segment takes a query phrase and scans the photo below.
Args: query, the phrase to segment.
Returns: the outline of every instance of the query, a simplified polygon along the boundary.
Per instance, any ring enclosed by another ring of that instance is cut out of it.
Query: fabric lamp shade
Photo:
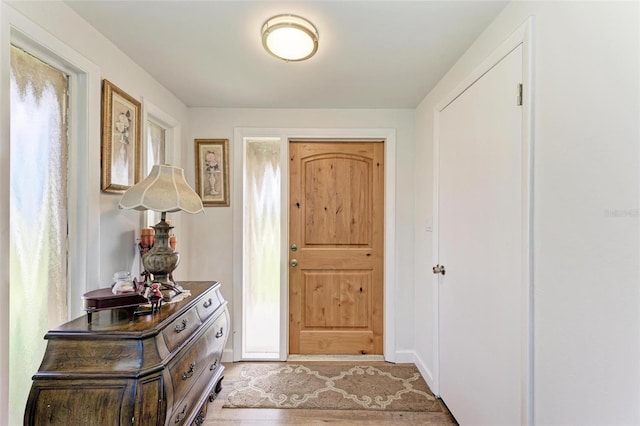
[[[119,207],[124,209],[147,210],[161,212],[161,219],[153,228],[155,232],[153,247],[141,258],[146,271],[153,275],[153,284],[158,284],[164,300],[169,301],[175,296],[183,291],[182,287],[172,279],[172,271],[177,267],[179,260],[179,255],[169,244],[169,232],[173,227],[166,222],[166,213],[171,212],[184,211],[194,214],[204,211],[202,200],[194,190],[186,182],[183,169],[167,165],[154,165],[146,178],[126,191],[120,200]]]
[[[185,180],[183,169],[169,165],[154,165],[146,178],[126,191],[120,200],[119,207],[124,209],[149,210],[160,212],[171,212],[184,211],[194,214],[204,211],[201,199]]]

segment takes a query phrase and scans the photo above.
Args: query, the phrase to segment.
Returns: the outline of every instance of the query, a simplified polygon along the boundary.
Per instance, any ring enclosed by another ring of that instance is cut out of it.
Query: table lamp
[[[204,211],[202,201],[193,189],[185,181],[183,168],[166,165],[154,165],[150,173],[145,179],[128,189],[123,195],[119,204],[119,208],[126,209],[133,209],[141,211],[150,210],[162,213],[160,221],[153,227],[155,231],[155,241],[153,247],[141,258],[146,271],[153,275],[153,282],[159,284],[165,300],[169,301],[174,296],[183,290],[169,280],[169,276],[178,264],[179,256],[169,245],[169,231],[174,228],[166,222],[166,213],[171,212],[184,211],[194,214]]]

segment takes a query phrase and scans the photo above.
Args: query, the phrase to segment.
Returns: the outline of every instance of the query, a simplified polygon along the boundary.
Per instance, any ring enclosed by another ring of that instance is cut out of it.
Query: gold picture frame
[[[135,184],[140,180],[141,156],[141,103],[104,78],[102,85],[102,114],[101,118],[102,134],[101,169],[101,190],[110,193],[122,193]]]
[[[229,192],[229,143],[228,139],[195,139],[196,185],[196,191],[201,198],[204,206],[217,207],[227,207],[230,205]]]

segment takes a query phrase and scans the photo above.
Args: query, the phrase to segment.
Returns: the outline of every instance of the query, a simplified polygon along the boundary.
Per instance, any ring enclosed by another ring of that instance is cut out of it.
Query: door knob
[[[292,259],[290,262],[290,264],[292,267],[296,267],[298,263],[298,262],[296,259]]]
[[[434,274],[440,274],[445,275],[446,271],[445,272],[445,267],[444,265],[440,265],[438,264],[432,268]]]

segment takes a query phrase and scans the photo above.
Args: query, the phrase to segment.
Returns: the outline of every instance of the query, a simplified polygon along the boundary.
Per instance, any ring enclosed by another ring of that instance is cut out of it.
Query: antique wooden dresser
[[[137,316],[130,322],[126,312],[121,310],[95,312],[90,325],[85,315],[46,333],[47,347],[40,369],[35,375],[26,407],[24,425],[166,425],[201,424],[206,413],[207,406],[221,389],[224,368],[220,361],[229,331],[229,316],[226,303],[220,292],[220,284],[215,282],[180,282],[182,286],[191,292],[191,296],[179,302],[166,304],[157,313]]]

